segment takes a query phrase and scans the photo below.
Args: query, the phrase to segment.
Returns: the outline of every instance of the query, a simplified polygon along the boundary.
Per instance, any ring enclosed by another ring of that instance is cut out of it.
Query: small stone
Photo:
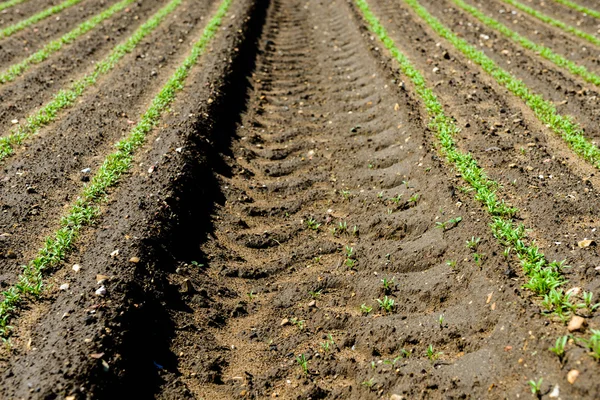
[[[131,257],[129,260],[129,262],[134,263],[138,263],[140,261],[139,257]]]
[[[586,248],[592,245],[594,245],[596,244],[595,241],[589,239],[585,239],[583,240],[578,242],[578,247],[582,248]]]
[[[78,264],[74,264],[72,267],[73,271],[78,272],[81,268],[82,267]]]
[[[316,302],[317,301],[313,300],[312,301],[308,303],[308,307],[316,307]]]
[[[581,292],[581,288],[579,287],[574,287],[568,290],[567,290],[566,294],[568,294],[572,296],[576,296]]]
[[[288,318],[285,318],[281,321],[280,326],[285,326],[290,324],[290,322]]]
[[[119,250],[117,249],[110,253],[110,257],[114,258],[118,256],[119,254]]]
[[[14,124],[18,124],[19,120],[18,119],[14,119],[10,121],[12,122],[10,123]]]
[[[65,400],[76,400],[76,397],[74,396],[67,396],[66,395]]]
[[[61,285],[60,285],[59,289],[62,291],[65,291],[69,289],[69,283],[65,283]]]
[[[550,398],[559,398],[560,395],[559,390],[559,384],[555,385],[552,391],[549,395]]]
[[[567,379],[570,384],[573,384],[577,379],[579,375],[580,374],[578,370],[572,369],[574,370],[570,370],[567,375]]]
[[[81,172],[85,174],[89,173],[90,171],[91,173],[91,168],[84,168],[86,169],[82,169]]]
[[[568,325],[568,328],[569,332],[573,332],[579,330],[583,325],[585,321],[585,319],[579,316],[574,315],[571,319]]]
[[[184,293],[194,293],[195,291],[195,289],[193,285],[189,279],[185,279],[182,284],[181,288],[181,292]]]
[[[404,400],[402,396],[396,394],[392,394],[390,397],[390,400]]]
[[[98,296],[105,296],[107,293],[106,287],[102,286],[94,292]]]
[[[96,353],[90,354],[90,357],[95,359],[99,359],[103,357],[104,355],[103,351],[102,353]]]
[[[27,187],[26,192],[27,190],[27,193],[31,194],[36,193],[36,188],[32,186],[28,186],[30,187]]]
[[[97,274],[96,277],[97,284],[101,284],[105,282],[105,281],[109,279],[109,276],[104,275],[100,274]]]

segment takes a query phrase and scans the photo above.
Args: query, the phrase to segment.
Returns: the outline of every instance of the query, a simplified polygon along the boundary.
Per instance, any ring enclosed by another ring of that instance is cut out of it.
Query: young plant
[[[475,238],[474,235],[471,239],[466,241],[466,247],[474,251],[475,251],[480,243],[481,239],[480,237]]]
[[[446,260],[446,265],[448,265],[453,271],[456,270],[457,266],[457,261],[455,260],[448,260],[447,262]]]
[[[322,349],[326,352],[327,352],[331,350],[335,344],[335,343],[331,334],[328,334],[327,340],[324,342],[323,342],[320,344]]]
[[[557,338],[557,339],[554,347],[550,347],[549,350],[557,355],[561,363],[564,361],[565,353],[565,349],[568,339],[568,335],[567,335]]]
[[[309,291],[308,293],[312,298],[316,300],[319,299],[322,293],[322,290],[319,290],[315,291]]]
[[[375,382],[374,378],[373,377],[368,380],[363,381],[362,384],[364,386],[370,389],[371,388],[374,386]]]
[[[382,299],[377,299],[380,309],[383,309],[385,312],[390,313],[393,311],[395,304],[395,300],[386,296]]]
[[[294,317],[295,318],[291,318],[290,321],[292,324],[296,325],[299,330],[303,330],[305,327],[305,320],[300,320]]]
[[[584,291],[583,293],[583,297],[584,303],[577,304],[579,308],[586,308],[591,312],[595,311],[599,306],[600,308],[600,303],[592,304],[593,298],[593,292],[588,292]]]
[[[541,377],[537,382],[534,380],[532,380],[528,381],[532,394],[537,395],[535,396],[541,397],[541,391],[542,383],[543,379]]]
[[[458,216],[460,217],[456,217],[444,222],[438,222],[436,223],[436,227],[445,231],[452,228],[456,226],[462,221],[462,217]]]
[[[473,257],[474,261],[477,266],[481,267],[485,256],[484,254],[477,253],[473,253]]]
[[[408,201],[410,203],[412,203],[416,205],[420,197],[421,196],[417,193],[410,197]]]
[[[389,201],[396,204],[396,205],[400,204],[400,203],[402,199],[402,194],[398,194],[394,197],[388,198]]]
[[[393,277],[390,279],[385,278],[381,279],[383,290],[384,288],[384,293],[389,294],[391,291],[395,286],[395,278]]]
[[[308,374],[309,370],[308,369],[308,361],[305,355],[306,354],[300,354],[300,355],[296,357],[297,364],[298,363],[301,367],[302,369],[305,374]]]
[[[445,320],[444,318],[444,314],[440,314],[439,318],[438,316],[438,322],[441,330],[443,328]]]
[[[343,199],[345,200],[349,200],[351,196],[351,192],[347,190],[343,190],[340,192]]]
[[[426,354],[428,358],[431,362],[435,362],[443,353],[444,352],[436,352],[434,349],[433,345],[430,344],[427,348],[426,353]]]
[[[253,300],[256,296],[252,290],[248,293],[247,294],[248,298],[250,302],[253,301]]]
[[[312,218],[307,219],[306,222],[307,227],[312,230],[317,231],[321,225],[321,224],[317,222],[314,218],[310,217]]]
[[[362,305],[361,303],[360,309],[361,313],[367,315],[372,311],[373,307],[369,306],[367,306],[364,302]]]

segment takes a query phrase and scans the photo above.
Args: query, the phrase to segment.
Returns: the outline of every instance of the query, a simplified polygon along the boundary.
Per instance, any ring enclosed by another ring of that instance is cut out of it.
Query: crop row
[[[26,265],[16,284],[3,292],[3,299],[0,303],[0,335],[7,339],[11,332],[10,322],[18,313],[18,306],[28,298],[34,298],[40,294],[44,286],[44,271],[62,261],[74,244],[82,228],[91,224],[99,217],[100,213],[98,206],[105,200],[109,189],[115,186],[130,168],[134,154],[144,144],[146,136],[159,122],[164,113],[174,101],[178,92],[182,90],[190,70],[196,63],[216,34],[233,0],[223,0],[218,9],[206,25],[202,34],[192,48],[189,54],[154,98],[145,112],[126,138],[115,144],[116,151],[108,155],[88,185],[85,186],[77,199],[72,205],[67,215],[63,216],[60,221],[60,227],[56,233],[46,239],[44,247],[40,250],[38,256]],[[113,68],[117,62],[149,33],[159,25],[162,20],[180,4],[182,0],[173,0],[144,23],[124,44],[116,47],[104,61],[98,64],[94,72],[82,80],[75,83],[71,91],[61,91],[50,104],[56,105],[43,107],[43,112],[36,113],[37,119],[47,115],[53,119],[64,103],[71,104],[75,98],[101,74],[105,74]],[[44,124],[51,121],[42,120]]]
[[[490,225],[492,233],[505,248],[505,254],[515,253],[528,280],[524,287],[530,289],[539,299],[544,311],[559,317],[563,322],[571,312],[576,312],[579,306],[572,303],[571,295],[560,288],[567,282],[562,273],[565,266],[565,261],[549,262],[535,244],[527,241],[525,227],[521,224],[516,224],[513,219],[518,210],[498,198],[499,184],[489,178],[471,154],[462,152],[457,148],[454,137],[459,131],[452,118],[446,115],[443,106],[422,75],[388,35],[384,27],[370,9],[367,0],[355,0],[370,30],[375,33],[399,65],[402,73],[408,77],[414,86],[417,96],[421,100],[430,119],[429,126],[436,135],[439,150],[445,157],[449,165],[453,167],[470,186],[476,200],[484,204],[490,216]],[[498,66],[482,52],[460,38],[433,16],[416,0],[403,0],[416,14],[440,36],[449,42],[470,60],[477,64],[500,84],[525,101],[539,119],[562,137],[574,151],[600,168],[600,152],[588,139],[584,138],[582,131],[569,117],[559,115],[552,104],[530,90],[525,84]],[[600,344],[598,331],[592,330],[591,338],[580,340],[591,349],[593,357],[600,358]],[[452,0],[458,5],[479,17],[482,13],[460,0]],[[512,31],[505,30],[504,34],[510,36]],[[530,50],[542,50],[536,47]],[[546,51],[546,55],[554,54]]]

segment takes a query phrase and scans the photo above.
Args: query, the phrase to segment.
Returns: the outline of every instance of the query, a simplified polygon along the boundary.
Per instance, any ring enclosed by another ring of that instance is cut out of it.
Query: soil
[[[561,398],[596,398],[598,364],[577,343],[570,343],[564,363],[548,350],[566,331],[565,325],[543,314],[537,298],[521,286],[526,282],[516,257],[504,258],[503,249],[491,234],[488,215],[441,156],[420,99],[387,51],[368,31],[353,2],[342,0],[234,0],[222,27],[165,116],[135,157],[132,170],[109,195],[96,225],[86,228],[63,264],[45,273],[46,291],[20,308],[8,346],[0,352],[0,398],[68,399],[141,398],[174,399],[382,399],[529,398],[529,380],[541,379],[544,399],[558,385]],[[429,29],[401,0],[370,0],[369,4],[398,46],[423,74],[459,127],[458,147],[472,153],[491,178],[503,184],[498,195],[521,210],[517,216],[549,259],[568,260],[567,286],[600,293],[597,246],[579,248],[579,240],[595,238],[598,221],[597,172],[574,154],[516,98]],[[182,5],[75,104],[3,163],[0,176],[0,286],[4,290],[16,282],[21,266],[33,257],[87,181],[86,167],[94,173],[118,140],[125,136],[186,55],[220,2],[209,0],[184,0]],[[597,89],[497,35],[448,1],[421,1],[448,27],[469,41],[581,124],[590,138],[598,138]],[[23,118],[49,99],[55,91],[82,75],[163,5],[159,1],[139,2],[0,90],[0,127],[7,133],[12,118]],[[510,27],[530,33],[535,23],[535,39],[561,52],[573,48],[576,60],[593,69],[597,59],[580,48],[588,45],[518,13]],[[84,2],[59,21],[46,21],[44,36],[34,40],[31,29],[18,35],[38,46],[106,7],[110,3]],[[582,28],[594,31],[593,21],[548,0],[530,5],[571,23],[583,18]],[[5,67],[29,53],[17,47],[17,39],[4,39],[0,66]],[[499,1],[486,3],[484,9],[502,20]],[[96,297],[97,279],[103,280],[108,295]],[[377,303],[387,297],[395,302],[388,312]],[[566,380],[570,369],[581,373],[573,385]],[[481,238],[475,251],[464,245],[473,238]],[[463,219],[440,230],[438,224],[459,217]],[[426,355],[429,346],[440,353],[433,361]],[[25,14],[39,0],[19,5]],[[593,330],[599,322],[596,316],[585,319]],[[298,361],[301,354],[307,362],[305,372]]]

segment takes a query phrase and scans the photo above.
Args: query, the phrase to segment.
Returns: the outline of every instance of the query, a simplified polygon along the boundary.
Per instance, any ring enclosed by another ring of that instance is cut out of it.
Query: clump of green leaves
[[[448,230],[456,226],[462,221],[462,217],[459,216],[448,220],[449,221],[441,222],[436,222],[436,228],[442,229],[444,231]]]
[[[364,302],[360,307],[361,313],[366,314],[368,315],[372,310],[374,308],[370,306],[367,306]]]
[[[305,374],[308,374],[309,370],[308,369],[308,361],[305,355],[306,354],[300,354],[300,355],[296,357],[296,359],[297,363],[301,366],[302,370]]]
[[[320,229],[321,224],[317,222],[313,217],[310,218],[306,220],[306,224],[308,228],[314,231],[318,231],[319,227]]]
[[[565,349],[568,339],[568,335],[564,335],[566,336],[558,337],[556,341],[554,347],[550,347],[549,350],[557,355],[561,363],[564,361],[565,353],[566,355]]]
[[[335,345],[335,342],[332,336],[332,334],[328,334],[327,339],[325,342],[323,342],[320,344],[322,349],[326,352],[330,351]]]
[[[381,279],[382,287],[384,291],[384,293],[388,294],[392,291],[395,286],[395,279],[393,276],[391,279],[385,278]]]
[[[537,381],[533,380],[528,381],[532,394],[533,394],[539,397],[540,395],[541,397],[541,390],[542,386],[543,378],[541,378]]]
[[[433,345],[430,344],[427,348],[426,353],[427,358],[432,362],[434,362],[444,353],[442,352],[436,352],[434,349]]]
[[[377,299],[380,309],[383,309],[385,312],[390,313],[392,312],[395,306],[395,300],[386,296],[382,299]]]

